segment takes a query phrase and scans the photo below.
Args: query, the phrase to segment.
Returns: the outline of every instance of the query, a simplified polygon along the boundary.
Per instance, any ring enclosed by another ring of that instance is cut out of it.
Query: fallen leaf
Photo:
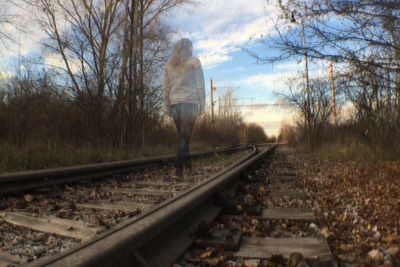
[[[300,262],[303,261],[304,257],[302,254],[295,252],[293,253],[291,253],[289,257],[289,261],[288,266],[291,267],[297,267]]]
[[[214,251],[205,251],[207,252],[203,252],[200,256],[201,259],[207,258],[211,256],[213,252]]]
[[[352,263],[354,262],[356,258],[355,253],[349,253],[347,254],[339,254],[338,256],[340,260],[348,263]]]
[[[219,258],[217,257],[215,258],[208,258],[203,260],[203,262],[211,266],[215,266],[219,264],[220,262]]]
[[[350,252],[354,250],[354,245],[352,244],[341,244],[340,243],[339,248],[342,252]]]
[[[368,253],[368,258],[372,261],[376,263],[381,263],[384,259],[384,254],[380,251],[376,249],[372,250]]]
[[[265,192],[265,189],[263,185],[260,185],[259,188],[259,193],[262,194]]]
[[[385,241],[389,243],[395,243],[399,238],[399,236],[395,234],[389,234],[389,235],[385,237]]]
[[[260,263],[260,260],[258,259],[248,259],[244,261],[242,266],[245,267],[258,267]]]
[[[310,223],[309,228],[312,230],[317,231],[318,230],[318,226],[314,223]]]
[[[386,251],[388,255],[389,254],[392,257],[397,259],[400,260],[400,249],[399,245],[393,245],[395,244],[391,245]]]
[[[378,231],[374,234],[373,238],[377,240],[379,240],[381,237],[381,233]]]
[[[33,201],[34,198],[33,197],[31,194],[25,194],[24,197],[25,201],[29,203],[29,202]]]
[[[329,231],[328,227],[324,226],[326,227],[324,227],[320,230],[320,234],[326,238],[330,236],[331,235]]]

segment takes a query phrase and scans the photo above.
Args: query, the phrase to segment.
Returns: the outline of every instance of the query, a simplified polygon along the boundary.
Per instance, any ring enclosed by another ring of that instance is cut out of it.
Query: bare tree
[[[328,125],[331,112],[331,104],[329,83],[328,82],[317,77],[317,78],[310,79],[310,85],[311,89],[309,95],[304,88],[300,78],[296,77],[289,80],[288,85],[289,93],[282,96],[283,102],[292,107],[298,112],[299,116],[298,127],[303,138],[303,140],[306,140],[311,150],[314,150],[317,145],[319,144]]]
[[[383,149],[385,153],[390,152],[397,148],[398,144],[397,139],[399,135],[399,114],[396,110],[396,104],[393,104],[392,90],[390,80],[384,76],[389,75],[387,70],[376,67],[369,67],[370,71],[365,71],[365,69],[353,66],[351,70],[347,70],[338,77],[338,86],[345,95],[348,101],[352,103],[355,110],[353,118],[356,131],[363,142],[367,143],[376,153],[378,149]]]
[[[125,144],[145,145],[146,129],[151,128],[150,122],[155,123],[158,115],[160,83],[158,76],[154,75],[156,71],[160,69],[162,60],[165,56],[168,46],[168,28],[161,23],[160,16],[178,6],[188,2],[187,0],[163,0],[159,1],[151,0],[84,0],[80,1],[54,0],[37,0],[36,4],[42,15],[40,20],[42,27],[46,32],[50,41],[47,45],[50,52],[60,55],[65,66],[64,70],[70,82],[71,92],[82,100],[83,106],[87,108],[88,120],[92,125],[87,128],[96,130],[88,135],[98,136],[101,143],[101,137],[109,135],[121,146]],[[104,123],[108,119],[113,126],[105,127]],[[111,113],[106,112],[111,108]]]
[[[317,60],[321,59],[337,63],[338,69],[337,74],[338,90],[343,89],[348,100],[352,103],[356,110],[357,126],[362,126],[362,138],[367,139],[370,145],[382,144],[383,140],[397,140],[399,135],[397,130],[400,126],[400,9],[400,4],[396,1],[367,1],[281,0],[275,0],[281,11],[281,19],[276,25],[277,34],[272,38],[264,40],[265,45],[279,50],[281,54],[264,56],[256,53],[251,53],[261,64],[302,57],[305,53],[309,58]]]
[[[400,3],[393,1],[329,1],[283,0],[277,2],[281,9],[283,17],[291,26],[277,26],[278,37],[265,43],[280,50],[281,54],[275,57],[260,57],[259,60],[263,62],[271,62],[303,55],[305,48],[309,58],[329,60],[335,62],[339,62],[375,76],[382,80],[386,79],[387,87],[392,92],[391,97],[397,106],[397,112],[399,112],[400,70]],[[304,24],[306,44],[303,43],[300,24]]]
[[[112,96],[112,88],[111,81],[115,71],[113,67],[114,58],[118,57],[116,48],[111,44],[121,22],[119,15],[121,0],[100,1],[90,0],[75,1],[57,0],[53,1],[47,0],[38,0],[37,6],[42,12],[41,25],[47,34],[50,41],[46,45],[48,50],[53,54],[60,55],[65,66],[65,71],[71,83],[70,87],[74,95],[82,99],[82,103],[88,114],[89,129],[95,132],[88,134],[99,139],[95,142],[101,142],[101,137],[105,135],[105,95]]]
[[[145,129],[149,128],[148,121],[154,119],[153,113],[160,107],[160,100],[159,96],[160,84],[154,81],[158,75],[155,75],[160,69],[166,58],[167,39],[168,28],[160,22],[160,15],[188,2],[187,0],[164,0],[160,1],[150,0],[132,0],[124,2],[125,13],[125,17],[123,29],[121,50],[122,56],[120,68],[116,110],[119,110],[121,123],[126,125],[120,135],[120,141],[130,143],[134,140],[140,140],[140,145],[145,146]]]

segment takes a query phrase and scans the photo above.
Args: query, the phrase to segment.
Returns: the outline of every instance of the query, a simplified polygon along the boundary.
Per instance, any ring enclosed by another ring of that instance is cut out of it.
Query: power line
[[[286,105],[279,103],[257,103],[253,104],[239,104],[227,105],[223,105],[219,106],[222,108],[229,107],[242,107],[259,108],[268,107],[275,106],[273,107],[282,106],[286,106]]]

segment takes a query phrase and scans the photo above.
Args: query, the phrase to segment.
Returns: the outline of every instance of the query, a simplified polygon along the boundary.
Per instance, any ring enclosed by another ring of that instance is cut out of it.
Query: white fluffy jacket
[[[168,109],[172,105],[182,103],[192,103],[198,105],[200,114],[204,112],[205,106],[205,90],[204,77],[201,64],[199,59],[191,56],[184,64],[177,67],[173,66],[170,61],[165,64],[164,69],[164,77],[162,90],[165,104]]]

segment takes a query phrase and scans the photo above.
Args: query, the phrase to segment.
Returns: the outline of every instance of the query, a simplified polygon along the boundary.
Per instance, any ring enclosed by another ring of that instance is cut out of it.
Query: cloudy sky
[[[284,120],[291,121],[292,111],[281,107],[271,106],[260,108],[250,108],[247,104],[256,103],[254,104],[276,103],[278,99],[277,95],[285,90],[285,81],[287,77],[295,74],[304,66],[294,61],[271,65],[263,65],[257,64],[256,59],[250,56],[243,48],[252,50],[262,54],[277,53],[277,51],[269,51],[259,40],[275,35],[274,24],[279,14],[278,10],[272,1],[260,0],[245,1],[241,0],[223,0],[213,1],[201,0],[195,5],[182,9],[167,18],[177,30],[176,39],[187,37],[193,41],[196,55],[200,57],[204,70],[208,94],[211,77],[217,89],[217,97],[219,92],[218,87],[232,87],[234,91],[234,97],[240,99],[236,102],[247,106],[239,108],[246,121],[258,123],[264,128],[268,135],[277,135],[282,121]]]
[[[260,40],[275,35],[274,25],[279,13],[273,1],[261,0],[244,1],[240,0],[220,0],[216,1],[202,0],[197,0],[196,4],[180,8],[167,16],[166,20],[176,31],[173,38],[177,40],[183,37],[189,38],[193,41],[196,55],[200,57],[204,70],[208,95],[210,77],[217,88],[215,100],[222,91],[221,87],[232,87],[238,104],[246,104],[240,110],[246,121],[260,124],[266,131],[268,135],[277,135],[282,121],[290,121],[293,115],[292,111],[286,108],[274,106],[251,108],[247,105],[256,104],[276,103],[278,99],[277,94],[284,92],[286,87],[285,82],[289,76],[293,76],[304,67],[302,62],[294,60],[272,65],[259,65],[243,48],[249,49],[258,53],[271,55],[279,52],[273,51],[261,44]],[[39,43],[44,34],[32,25],[30,14],[26,13],[19,18],[20,23],[28,34],[18,34],[21,46],[11,45],[0,51],[0,76],[5,76],[11,71],[9,66],[16,66],[19,52],[24,56],[39,53]],[[45,58],[45,62],[57,65],[57,59]],[[15,28],[9,27],[7,31],[17,33]]]

